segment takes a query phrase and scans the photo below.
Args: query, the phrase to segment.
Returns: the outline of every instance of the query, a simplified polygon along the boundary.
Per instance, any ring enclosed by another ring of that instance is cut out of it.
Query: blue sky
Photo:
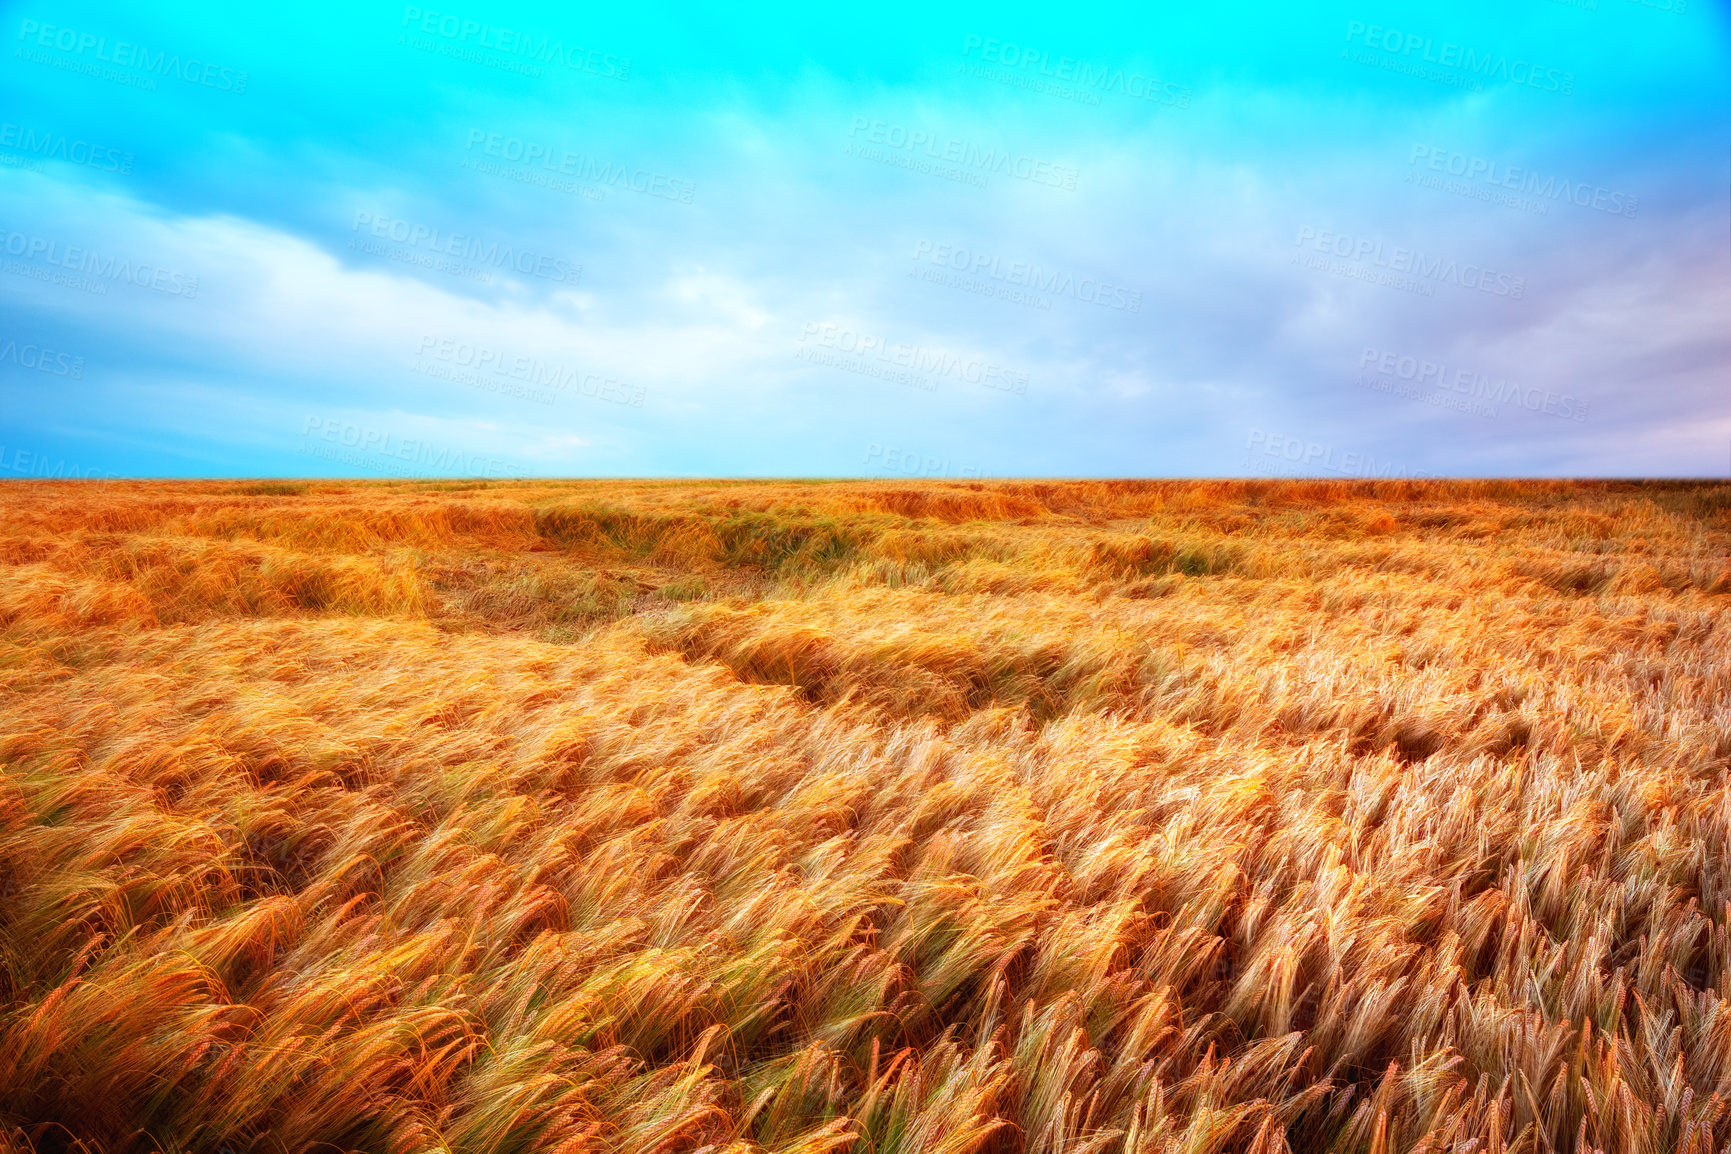
[[[1731,13],[1723,0],[1516,0],[1493,4],[1085,5],[712,10],[654,5],[308,3],[286,13],[197,4],[85,4],[7,3],[0,18],[0,476],[1222,476],[1695,475],[1731,474]]]

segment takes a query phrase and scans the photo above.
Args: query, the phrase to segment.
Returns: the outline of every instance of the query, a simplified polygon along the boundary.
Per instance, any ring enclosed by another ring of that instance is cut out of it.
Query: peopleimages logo
[[[1139,312],[1143,295],[1141,291],[1111,284],[1098,279],[1044,268],[1031,262],[1003,261],[997,256],[961,247],[921,240],[916,243],[913,260],[1027,289],[1035,293],[1071,298],[1082,303],[1133,313]]]
[[[495,26],[477,20],[406,5],[401,25],[429,36],[437,36],[447,43],[406,41],[410,46],[490,65],[519,65],[509,69],[539,75],[537,66],[559,65],[567,69],[623,81],[629,79],[631,64],[630,59],[575,45],[568,45],[550,36]],[[500,53],[507,59],[489,58],[482,53],[467,50],[471,46]],[[532,62],[526,68],[520,61]]]
[[[1295,245],[1301,249],[1308,244],[1314,251],[1335,256],[1359,265],[1396,274],[1409,274],[1420,279],[1421,288],[1425,281],[1452,282],[1464,288],[1511,299],[1522,299],[1526,278],[1503,273],[1475,264],[1462,264],[1450,258],[1428,257],[1418,250],[1396,247],[1385,255],[1382,241],[1362,238],[1301,226]]]
[[[485,244],[477,237],[460,233],[444,232],[436,227],[357,210],[351,232],[399,244],[496,268],[507,268],[522,274],[552,281],[574,284],[579,283],[584,267],[580,264],[529,249],[517,249],[510,245],[496,242]]]
[[[107,293],[105,281],[123,282],[162,293],[191,299],[196,298],[199,285],[198,278],[153,264],[139,263],[111,254],[105,255],[92,248],[61,244],[58,240],[9,231],[0,225],[0,247],[6,254],[85,276],[77,278],[78,283],[71,286],[103,294]],[[19,262],[9,262],[7,272],[19,272],[30,267]]]
[[[923,477],[981,479],[983,474],[979,467],[967,464],[955,465],[947,459],[921,454],[919,451],[869,442],[866,448],[863,464],[874,467],[883,472]]]
[[[0,146],[43,159],[54,159],[124,175],[131,175],[134,157],[132,153],[50,132],[3,121],[0,125]]]
[[[963,57],[1012,71],[1000,73],[985,67],[974,75],[1091,104],[1100,104],[1100,94],[1120,94],[1127,97],[1187,109],[1193,95],[1188,87],[1148,75],[1065,56],[1053,57],[1052,53],[969,33],[964,40]],[[1039,77],[1047,84],[1029,84],[1024,81]]]
[[[1306,470],[1322,469],[1341,475],[1372,479],[1423,478],[1436,476],[1421,470],[1411,469],[1388,460],[1379,461],[1369,454],[1347,451],[1278,433],[1253,428],[1249,433],[1246,448]],[[1260,464],[1253,459],[1247,463],[1260,470]]]
[[[48,453],[24,451],[14,446],[0,445],[0,470],[24,476],[47,479],[76,478],[95,478],[114,479],[116,474],[67,462],[62,458],[50,468]]]
[[[83,378],[84,362],[82,357],[33,344],[21,344],[15,340],[7,339],[0,347],[0,364],[12,363],[21,367],[52,375],[78,379]]]
[[[556,389],[632,407],[643,408],[646,391],[643,387],[530,357],[483,345],[474,345],[456,339],[427,335],[421,339],[419,354],[423,360],[430,356],[445,366],[444,371],[431,371],[438,366],[411,367],[430,376],[441,377],[551,405],[553,395],[536,389]],[[450,375],[453,370],[472,370],[469,374]],[[506,380],[488,380],[481,372]],[[509,382],[519,382],[521,387],[512,386]]]
[[[1586,420],[1590,401],[1571,395],[1524,386],[1462,368],[1451,373],[1446,364],[1366,346],[1361,353],[1360,370],[1371,369],[1379,376],[1412,383],[1417,388],[1434,387],[1478,400],[1515,406],[1554,417],[1582,422]],[[1360,384],[1373,389],[1379,386],[1361,374]]]
[[[548,145],[481,129],[468,131],[465,149],[473,153],[479,145],[481,154],[532,169],[538,167],[549,173],[628,190],[654,197],[690,204],[696,191],[694,182],[640,168],[600,161],[593,157]]]
[[[1562,95],[1573,95],[1574,73],[1520,59],[1511,62],[1506,55],[1483,52],[1444,40],[1439,46],[1433,38],[1354,20],[1349,22],[1346,38],[1349,45],[1359,40],[1365,47],[1385,54],[1382,58],[1353,58],[1349,49],[1343,49],[1343,58],[1421,75],[1426,78],[1478,89],[1484,81],[1498,80]],[[1424,66],[1434,66],[1446,71],[1425,70]]]
[[[800,339],[803,347],[795,352],[796,358],[852,372],[851,363],[870,366],[867,357],[881,363],[885,370],[903,370],[907,372],[867,372],[863,375],[881,376],[931,392],[937,387],[927,376],[949,377],[1005,392],[1026,394],[1030,375],[976,358],[965,358],[947,350],[891,342],[879,336],[859,333],[831,323],[812,322],[805,324]],[[832,355],[827,350],[847,354],[852,361]]]
[[[1076,168],[998,148],[984,148],[967,141],[893,123],[855,115],[850,122],[848,154],[852,154],[857,145],[878,145],[937,163],[957,165],[962,172],[985,175],[1003,175],[1070,191],[1075,191],[1078,175]],[[862,147],[859,154],[869,159],[881,159]]]
[[[92,60],[144,73],[147,78],[176,78],[190,84],[238,94],[246,92],[249,76],[247,72],[164,51],[154,51],[144,46],[117,40],[111,47],[105,37],[76,29],[25,19],[21,22],[18,40],[31,42],[14,53],[37,62],[60,66],[59,62],[40,53],[26,52],[28,48],[52,49],[81,59],[65,63],[86,64],[71,70],[83,72],[96,67],[84,61],[85,53]]]
[[[417,479],[429,479],[453,474],[491,478],[521,478],[528,475],[521,467],[468,450],[433,444],[423,439],[405,438],[389,431],[366,428],[333,417],[307,416],[298,452],[352,466],[366,467]],[[329,443],[329,447],[315,443],[320,439]]]
[[[1634,218],[1638,207],[1638,197],[1601,186],[1549,176],[1545,177],[1530,169],[1500,164],[1496,161],[1462,153],[1438,146],[1413,144],[1408,166],[1459,178],[1465,182],[1482,184],[1496,190],[1508,189],[1544,201],[1561,201],[1613,215]],[[1408,181],[1412,181],[1415,174],[1409,171]]]

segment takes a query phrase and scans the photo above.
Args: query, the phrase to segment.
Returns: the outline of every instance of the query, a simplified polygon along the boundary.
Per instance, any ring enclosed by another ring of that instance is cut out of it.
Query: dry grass
[[[1099,1152],[1718,1151],[1731,1141],[1731,567],[1731,487],[1681,484],[515,484],[41,484],[0,489],[0,1149],[127,1151]]]

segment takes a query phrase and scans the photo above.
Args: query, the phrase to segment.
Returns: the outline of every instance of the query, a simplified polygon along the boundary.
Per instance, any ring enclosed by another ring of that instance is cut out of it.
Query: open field
[[[1731,485],[1531,483],[860,483],[10,483],[0,510],[0,1149],[169,1151],[1070,1152],[1719,1151],[1731,1134]]]

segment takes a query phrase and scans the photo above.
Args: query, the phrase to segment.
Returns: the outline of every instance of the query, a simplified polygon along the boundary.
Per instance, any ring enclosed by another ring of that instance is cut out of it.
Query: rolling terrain
[[[1364,1152],[1721,1151],[1731,1127],[1731,484],[1533,482],[739,483],[735,482],[13,482],[0,489],[0,1150],[202,1152],[486,1152]]]

